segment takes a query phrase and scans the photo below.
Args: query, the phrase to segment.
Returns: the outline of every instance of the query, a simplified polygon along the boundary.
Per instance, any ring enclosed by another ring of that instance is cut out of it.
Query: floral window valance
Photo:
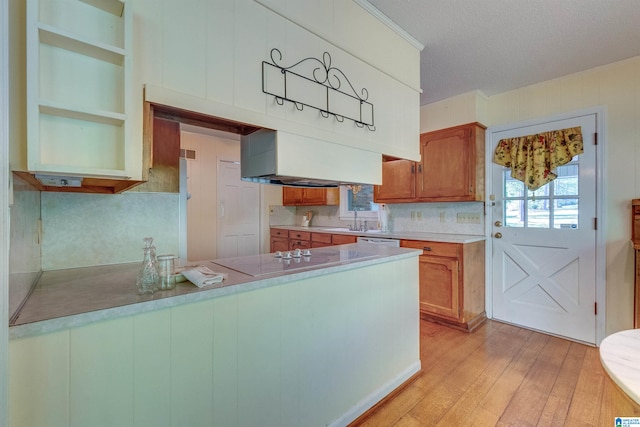
[[[505,139],[500,140],[495,150],[493,162],[500,165],[511,168],[511,177],[525,183],[528,189],[534,191],[555,179],[557,175],[553,172],[557,167],[570,162],[574,156],[583,153],[583,140],[580,126],[531,135]]]

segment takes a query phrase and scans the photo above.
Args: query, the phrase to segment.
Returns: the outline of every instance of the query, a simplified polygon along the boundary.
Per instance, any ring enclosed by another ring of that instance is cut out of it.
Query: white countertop
[[[602,364],[605,370],[616,384],[628,395],[636,402],[640,404],[640,329],[632,329],[623,331],[607,336],[602,342],[600,346],[600,356]]]
[[[270,225],[270,228],[277,228],[298,231],[317,232],[361,236],[395,239],[415,240],[450,243],[469,243],[486,240],[485,235],[476,235],[428,232],[394,231],[383,233],[378,230],[371,230],[366,232],[360,231],[350,231],[346,228],[342,229],[339,227],[326,227],[316,226],[306,227],[290,225]]]

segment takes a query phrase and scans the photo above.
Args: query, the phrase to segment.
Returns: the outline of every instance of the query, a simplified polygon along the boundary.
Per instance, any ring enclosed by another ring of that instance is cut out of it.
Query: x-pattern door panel
[[[593,225],[595,214],[595,114],[584,116],[491,133],[491,144],[494,149],[500,139],[580,126],[583,134],[585,151],[561,170],[557,179],[533,192],[528,190],[518,181],[511,179],[508,168],[492,164],[492,191],[495,201],[492,211],[492,250],[493,262],[492,305],[494,318],[530,328],[595,344],[595,230]]]

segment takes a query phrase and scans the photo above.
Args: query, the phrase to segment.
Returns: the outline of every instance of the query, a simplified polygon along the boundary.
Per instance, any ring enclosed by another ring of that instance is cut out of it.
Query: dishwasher
[[[400,245],[400,241],[396,239],[382,238],[372,237],[360,236],[357,240],[358,243],[363,243],[388,246],[397,247],[401,246]]]

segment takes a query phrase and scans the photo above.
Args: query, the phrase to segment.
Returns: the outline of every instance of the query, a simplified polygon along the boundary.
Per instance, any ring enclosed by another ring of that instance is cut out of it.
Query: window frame
[[[347,186],[340,186],[339,205],[339,220],[354,220],[354,210],[347,210],[348,204],[348,190]],[[373,220],[377,221],[378,217],[378,210],[374,211],[357,211],[357,218],[368,221]]]

